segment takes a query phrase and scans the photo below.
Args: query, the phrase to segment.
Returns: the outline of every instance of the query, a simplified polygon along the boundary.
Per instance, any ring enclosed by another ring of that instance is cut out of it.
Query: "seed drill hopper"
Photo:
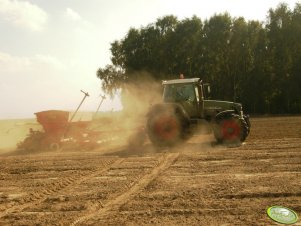
[[[30,129],[29,133],[25,140],[19,143],[18,146],[19,149],[23,149],[31,151],[38,150],[59,150],[63,145],[66,146],[73,147],[80,144],[84,141],[84,135],[87,131],[88,121],[69,122],[69,111],[49,110],[35,113],[37,121],[42,127],[44,131],[35,131]]]

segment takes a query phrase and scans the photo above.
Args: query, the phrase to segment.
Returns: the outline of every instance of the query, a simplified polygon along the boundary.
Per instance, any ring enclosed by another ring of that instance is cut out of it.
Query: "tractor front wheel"
[[[245,120],[234,113],[231,117],[224,119],[221,120],[215,124],[214,133],[216,140],[221,143],[232,144],[239,143],[243,142],[246,138],[247,137],[249,128]]]

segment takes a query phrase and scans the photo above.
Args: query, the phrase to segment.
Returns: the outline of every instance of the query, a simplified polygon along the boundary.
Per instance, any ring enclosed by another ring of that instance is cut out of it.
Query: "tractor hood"
[[[242,110],[242,105],[239,103],[225,101],[213,100],[204,100],[204,109],[208,111],[217,111],[219,112],[227,110],[234,110],[239,115]]]

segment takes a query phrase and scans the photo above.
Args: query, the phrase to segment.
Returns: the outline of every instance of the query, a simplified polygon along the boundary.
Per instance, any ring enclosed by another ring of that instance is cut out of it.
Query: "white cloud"
[[[67,17],[68,18],[74,21],[77,21],[81,20],[81,16],[76,12],[70,8],[67,8],[65,12],[65,14]]]
[[[52,70],[62,69],[64,68],[64,64],[62,63],[56,58],[52,56],[48,55],[44,55],[38,54],[34,56],[28,57],[26,57],[14,56],[10,54],[2,52],[0,52],[0,72],[10,73],[15,72],[22,72],[35,71],[39,69],[42,69],[47,70],[45,69]]]
[[[27,70],[31,65],[32,64],[30,59],[23,57],[16,57],[6,53],[0,52],[0,64],[1,72],[5,72],[6,73],[11,72],[15,72],[23,70]]]
[[[42,30],[47,21],[48,16],[46,12],[38,6],[26,1],[10,0],[0,0],[0,14],[3,19],[16,26],[29,29],[35,31],[37,31]]]
[[[95,26],[90,22],[81,17],[79,13],[70,8],[67,8],[64,12],[64,17],[69,21],[74,22],[76,23],[68,24],[69,27],[68,28],[74,32],[75,32],[76,36],[76,38],[73,35],[73,39],[81,39],[84,36],[86,39],[87,35],[91,36],[92,35],[90,34],[95,32]]]
[[[36,54],[38,55],[36,55],[31,59],[36,63],[37,63],[41,65],[47,65],[57,69],[62,69],[64,68],[64,64],[62,63],[55,57],[48,55]]]

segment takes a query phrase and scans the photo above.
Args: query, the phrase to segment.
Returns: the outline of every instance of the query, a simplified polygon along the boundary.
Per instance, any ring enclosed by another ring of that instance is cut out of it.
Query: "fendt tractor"
[[[164,81],[162,83],[164,88],[163,95],[163,103],[153,105],[147,115],[147,132],[150,140],[156,147],[173,146],[182,141],[186,140],[199,130],[205,130],[213,133],[218,143],[235,144],[241,144],[249,134],[251,125],[250,126],[249,116],[244,114],[240,103],[229,102],[227,101],[211,100],[210,95],[210,85],[202,82],[201,78],[192,78],[188,79],[179,79]]]

